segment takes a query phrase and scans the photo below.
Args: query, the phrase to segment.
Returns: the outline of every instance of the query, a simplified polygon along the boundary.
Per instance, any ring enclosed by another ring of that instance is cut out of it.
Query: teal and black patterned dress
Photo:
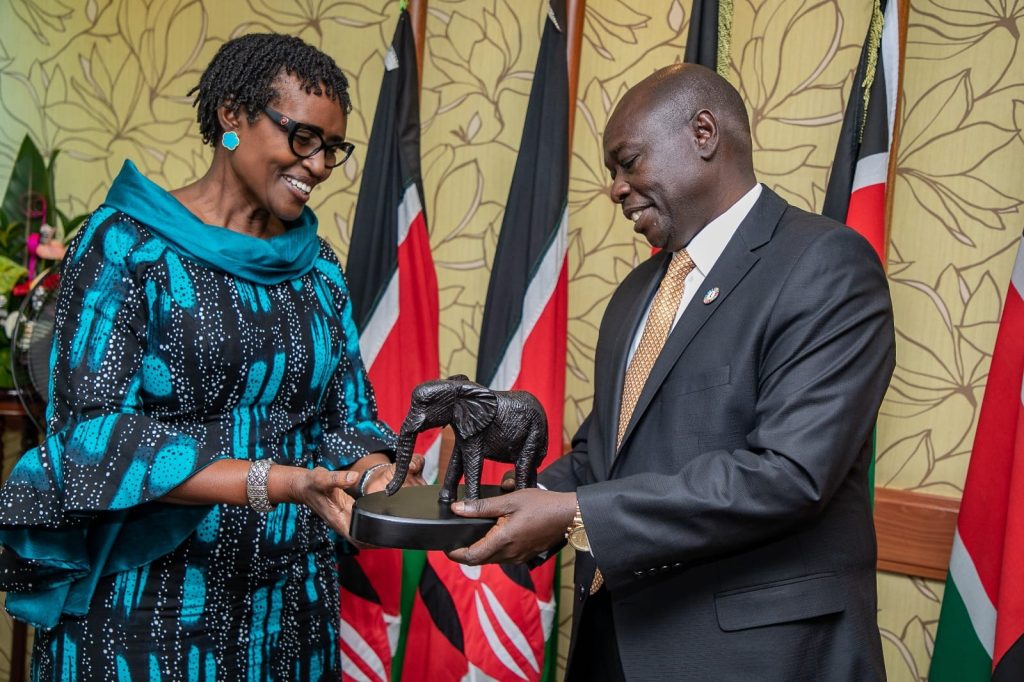
[[[316,236],[316,219],[308,209],[282,236],[261,240],[203,223],[127,162],[106,199],[73,243],[64,262],[51,363],[53,368],[46,441],[21,459],[0,494],[0,589],[8,589],[7,611],[37,627],[33,663],[35,679],[92,680],[318,680],[339,678],[339,611],[334,536],[325,523],[305,506],[284,504],[265,515],[240,506],[182,506],[158,501],[167,492],[218,458],[265,459],[302,467],[345,468],[369,452],[392,450],[394,435],[377,417],[373,394],[361,361],[345,281],[333,250]]]

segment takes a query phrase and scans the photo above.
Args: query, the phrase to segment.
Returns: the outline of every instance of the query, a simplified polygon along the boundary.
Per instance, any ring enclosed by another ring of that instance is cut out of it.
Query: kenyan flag
[[[987,680],[1006,682],[1024,680],[1024,407],[1022,393],[1024,374],[1024,239],[1016,259],[1000,325],[967,476],[950,563],[949,571],[929,680],[933,682],[969,682]]]

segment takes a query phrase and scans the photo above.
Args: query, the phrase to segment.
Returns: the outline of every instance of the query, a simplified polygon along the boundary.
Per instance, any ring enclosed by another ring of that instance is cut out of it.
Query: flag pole
[[[418,85],[418,90],[422,92],[423,57],[424,53],[426,16],[428,0],[404,0],[406,6],[408,11],[416,48]]]
[[[885,254],[887,255],[889,229],[891,225],[895,191],[895,180],[897,171],[898,151],[902,127],[901,123],[903,104],[902,94],[903,90],[905,56],[910,0],[899,0],[897,5],[899,21],[899,62],[897,66],[897,80],[896,97],[892,136],[886,182],[887,187],[884,220],[886,235],[886,247]],[[888,266],[884,260],[883,265]]]
[[[570,159],[571,155],[577,95],[582,38],[586,0],[567,0],[567,56],[569,101],[568,114],[568,130]]]
[[[392,660],[391,675],[392,682],[401,681],[405,660],[405,647],[416,591],[421,580],[426,560],[426,552],[417,550],[403,550],[402,579],[400,605],[401,622],[398,645]],[[422,93],[426,15],[429,0],[403,0],[403,8],[408,12],[415,48],[417,67],[417,101]],[[448,462],[438,462],[441,469],[446,468]]]
[[[568,158],[567,163],[571,165],[579,74],[586,0],[566,0],[566,29],[568,109]],[[553,579],[553,593],[556,606],[554,629],[545,648],[546,658],[542,682],[550,682],[557,679],[559,631],[561,622],[560,614],[561,608],[561,582],[562,562],[560,554],[551,560],[556,562]],[[558,438],[562,439],[562,434],[555,434]]]

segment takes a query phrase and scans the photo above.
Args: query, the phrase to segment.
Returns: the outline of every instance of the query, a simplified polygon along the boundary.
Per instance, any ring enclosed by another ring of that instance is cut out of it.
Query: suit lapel
[[[614,420],[610,429],[607,447],[601,459],[606,468],[603,474],[607,474],[607,468],[611,463],[615,453],[615,437],[618,417],[621,406],[622,394],[629,350],[640,323],[642,317],[654,295],[667,268],[669,257],[669,253],[661,252],[651,258],[657,261],[657,266],[651,268],[649,276],[628,278],[623,284],[622,297],[623,311],[612,311],[611,319],[617,320],[613,333],[614,335],[608,347],[610,356],[606,366],[612,368],[611,374],[612,386],[610,391],[604,392],[602,402],[602,413],[608,415]]]
[[[703,282],[701,291],[695,292],[657,359],[640,395],[623,438],[623,446],[627,442],[636,424],[647,408],[663,382],[681,355],[707,321],[724,303],[735,290],[745,275],[760,258],[755,251],[769,241],[787,205],[783,199],[763,185],[761,196],[741,223],[733,237]],[[718,296],[709,304],[703,304],[703,292],[716,287],[720,290]],[[620,404],[624,369],[618,375],[616,407]]]

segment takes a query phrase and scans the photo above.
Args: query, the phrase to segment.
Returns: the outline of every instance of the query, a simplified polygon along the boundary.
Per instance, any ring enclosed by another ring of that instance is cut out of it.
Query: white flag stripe
[[[1019,298],[1024,299],[1024,238],[1022,238],[1016,257],[1011,277],[1011,284],[1013,291],[1009,295],[1015,295]],[[1021,388],[1022,392],[1021,396],[1022,408],[1024,408],[1024,380],[1023,378]]]
[[[521,368],[522,350],[533,329],[551,298],[558,284],[558,278],[564,263],[567,249],[567,225],[568,211],[566,207],[563,211],[555,237],[542,259],[540,266],[528,286],[524,299],[520,324],[507,347],[505,355],[500,362],[490,387],[496,390],[510,390],[517,379]]]
[[[502,663],[512,672],[521,679],[528,679],[522,670],[516,663],[500,639],[492,624],[480,597],[479,592],[474,595],[474,600],[479,623],[484,634],[491,648],[498,659]]]
[[[954,536],[949,569],[950,574],[968,613],[972,626],[988,656],[991,660],[993,654],[997,613],[982,584],[972,559],[962,541],[958,529]]]
[[[431,484],[436,482],[439,471],[439,461],[442,439],[440,432],[437,435],[424,454],[425,459],[422,475],[425,481]]]
[[[895,118],[898,95],[898,74],[900,59],[899,32],[899,2],[895,0],[888,1],[883,17],[883,27],[880,47],[883,57],[884,75],[887,101],[888,142],[887,149],[892,149],[893,138],[895,127]]]
[[[383,611],[383,618],[387,632],[389,644],[389,651],[393,657],[397,649],[398,642],[400,635],[402,620],[401,614],[390,614]]]
[[[398,208],[398,231],[397,246],[401,247],[408,235],[413,221],[422,212],[422,207],[417,187],[415,183],[411,183],[406,189],[401,202]]]
[[[499,682],[501,681],[494,679],[475,666],[471,663],[468,663],[468,672],[461,678],[461,682]]]
[[[539,609],[545,642],[549,639],[552,631],[557,609],[557,605],[554,593],[551,599],[547,601],[537,600],[538,609]]]
[[[1016,257],[1015,263],[1012,271],[1011,280],[1012,287],[1016,290],[1016,294],[1019,298],[1024,299],[1024,238],[1022,238]]]
[[[345,653],[344,649],[341,650],[341,657],[342,667],[344,671],[344,677],[347,679],[352,679],[358,682],[376,682],[368,677],[359,669],[354,661]]]
[[[528,639],[515,622],[509,615],[489,585],[482,583],[481,588],[492,610],[495,614],[502,628],[509,639],[527,661],[535,672],[541,671],[539,665],[533,653]]]
[[[384,665],[373,649],[362,637],[359,632],[342,618],[340,626],[340,637],[348,646],[352,653],[358,656],[373,672],[379,680],[388,680]],[[362,674],[358,667],[353,664],[345,671],[347,675],[352,675],[354,671]]]
[[[397,321],[399,313],[399,274],[397,269],[388,284],[386,291],[374,310],[368,323],[360,336],[360,350],[367,370],[371,367]],[[398,208],[398,227],[397,243],[400,248],[408,235],[413,221],[422,209],[417,186],[413,182],[405,191],[401,203]]]
[[[395,325],[399,314],[399,291],[398,274],[397,269],[388,284],[384,295],[375,308],[365,329],[361,331],[359,343],[364,364],[367,369],[372,367],[376,358]]]
[[[887,152],[880,152],[858,160],[855,170],[851,193],[868,186],[887,183],[887,177],[889,156]]]

